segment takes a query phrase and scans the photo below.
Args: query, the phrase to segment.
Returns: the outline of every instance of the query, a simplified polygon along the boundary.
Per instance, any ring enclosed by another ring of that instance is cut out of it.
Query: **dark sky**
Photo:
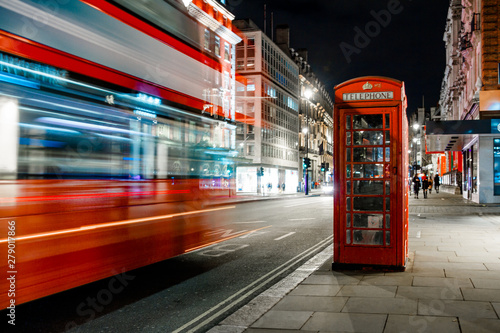
[[[449,0],[227,0],[227,7],[238,19],[251,18],[264,31],[264,3],[267,7],[267,34],[271,36],[271,12],[274,25],[288,24],[290,28],[291,47],[295,49],[304,48],[308,49],[309,63],[315,73],[333,95],[333,86],[355,77],[371,75],[385,76],[404,81],[409,104],[409,113],[413,113],[417,107],[422,107],[422,97],[425,96],[425,104],[427,108],[437,105],[445,66],[445,51],[443,39],[449,4]],[[361,37],[360,30],[366,37]]]

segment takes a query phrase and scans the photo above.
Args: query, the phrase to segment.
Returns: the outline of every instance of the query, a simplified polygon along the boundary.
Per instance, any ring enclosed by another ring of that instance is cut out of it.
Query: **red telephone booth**
[[[343,83],[335,87],[334,134],[334,269],[345,268],[376,267],[394,270],[404,270],[408,254],[408,126],[406,112],[406,98],[403,82],[383,77],[360,77]]]

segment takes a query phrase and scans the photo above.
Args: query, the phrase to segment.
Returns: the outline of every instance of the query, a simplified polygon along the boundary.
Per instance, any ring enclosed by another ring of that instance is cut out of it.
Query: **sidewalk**
[[[393,273],[354,271],[335,272],[331,270],[332,256],[332,246],[311,261],[319,261],[312,272],[304,265],[288,278],[262,294],[212,329],[209,333],[226,332],[269,333],[292,332],[447,332],[477,333],[484,332],[500,332],[500,207],[486,207],[468,202],[457,195],[432,192],[427,199],[410,199],[410,259],[406,271]]]

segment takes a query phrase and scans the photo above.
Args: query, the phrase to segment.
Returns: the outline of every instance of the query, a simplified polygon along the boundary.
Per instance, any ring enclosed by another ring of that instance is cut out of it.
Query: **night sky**
[[[304,48],[308,49],[308,61],[316,75],[321,80],[333,97],[333,86],[355,77],[371,75],[385,76],[404,81],[408,98],[408,112],[412,113],[422,106],[424,95],[426,108],[436,106],[439,100],[440,89],[445,67],[445,47],[443,38],[450,0],[227,0],[227,7],[239,19],[250,18],[264,31],[264,3],[267,7],[267,35],[271,36],[271,12],[274,25],[288,24],[290,28],[291,47],[295,49]]]

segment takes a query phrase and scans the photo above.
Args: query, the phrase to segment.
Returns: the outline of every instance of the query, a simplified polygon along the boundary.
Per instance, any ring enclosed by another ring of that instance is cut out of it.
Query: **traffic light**
[[[306,158],[303,158],[303,169],[306,169],[307,167]]]
[[[262,167],[260,167],[260,175],[263,176],[264,174],[264,168]]]
[[[322,162],[321,165],[321,171],[324,172],[325,170],[325,166],[326,168],[325,162]]]
[[[304,168],[309,168],[311,165],[311,160],[308,158],[304,158],[303,161],[304,161],[303,164]]]

